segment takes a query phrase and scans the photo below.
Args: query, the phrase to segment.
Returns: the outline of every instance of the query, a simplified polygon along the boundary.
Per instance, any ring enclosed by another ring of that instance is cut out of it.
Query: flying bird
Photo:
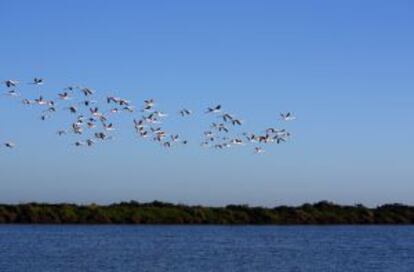
[[[221,105],[216,105],[218,106],[212,107],[207,108],[206,114],[207,113],[218,113],[220,112],[222,107]]]
[[[280,115],[281,119],[285,121],[289,121],[296,120],[296,117],[292,114],[294,113],[288,112],[286,113],[281,113]]]
[[[81,91],[84,95],[85,96],[90,96],[94,94],[94,91],[88,88],[82,88]]]
[[[15,80],[7,80],[3,82],[6,86],[8,88],[16,87],[16,86],[19,82]]]
[[[192,114],[192,111],[188,109],[184,108],[180,110],[179,113],[182,117],[188,116]]]
[[[10,90],[6,92],[5,95],[13,97],[17,97],[21,95],[15,90]]]
[[[39,78],[35,77],[31,83],[28,84],[36,85],[38,86],[43,85],[44,81],[42,78]]]
[[[58,96],[61,100],[68,100],[70,97],[68,92],[62,92],[64,93],[59,93]]]
[[[12,149],[15,148],[16,144],[15,146],[15,143],[11,142],[5,142],[4,145],[5,146],[8,148]]]
[[[255,147],[254,150],[256,154],[260,154],[265,152],[263,148],[259,147]]]

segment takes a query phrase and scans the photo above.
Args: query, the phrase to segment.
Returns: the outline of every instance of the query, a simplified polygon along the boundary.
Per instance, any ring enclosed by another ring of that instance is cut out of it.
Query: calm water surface
[[[118,271],[122,272],[133,271],[345,271],[381,271],[410,272],[414,271],[414,227],[383,226],[357,227],[232,227],[206,226],[26,226],[4,226],[0,227],[0,271],[43,271]]]

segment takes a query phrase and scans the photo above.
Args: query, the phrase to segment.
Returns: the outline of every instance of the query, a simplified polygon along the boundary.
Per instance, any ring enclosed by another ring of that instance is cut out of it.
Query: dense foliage
[[[273,208],[251,207],[244,205],[229,205],[225,207],[211,207],[176,205],[162,202],[140,203],[132,201],[104,206],[94,204],[88,205],[31,203],[15,205],[0,205],[0,223],[45,224],[261,224],[265,225],[326,224],[414,224],[414,207],[398,204],[385,205],[372,209],[360,205],[350,206],[343,206],[324,201],[313,204],[306,204],[296,207],[281,206]]]

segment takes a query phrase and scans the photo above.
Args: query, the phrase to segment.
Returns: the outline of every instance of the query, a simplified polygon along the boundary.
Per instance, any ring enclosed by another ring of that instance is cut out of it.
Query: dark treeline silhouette
[[[229,205],[225,207],[212,207],[177,205],[155,201],[150,203],[140,203],[133,201],[107,205],[97,205],[53,204],[33,203],[14,205],[0,204],[0,223],[7,224],[140,224],[217,224],[221,225],[230,224],[275,225],[297,225],[301,224],[308,225],[313,224],[318,225],[333,224],[414,224],[414,207],[400,204],[388,204],[371,209],[359,204],[352,206],[343,206],[324,201],[313,204],[306,204],[295,207],[281,206],[273,208],[253,207],[246,205]]]

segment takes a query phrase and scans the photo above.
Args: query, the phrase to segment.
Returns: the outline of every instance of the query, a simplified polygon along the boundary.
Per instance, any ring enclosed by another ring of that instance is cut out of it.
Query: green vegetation
[[[371,209],[359,204],[352,206],[343,206],[325,201],[313,204],[306,204],[296,207],[279,206],[274,208],[252,207],[245,205],[229,205],[225,207],[209,207],[177,205],[155,201],[150,203],[140,203],[133,201],[103,206],[94,204],[89,205],[31,203],[15,205],[0,205],[0,223],[7,224],[15,223],[20,224],[217,224],[221,225],[230,224],[282,225],[313,224],[321,225],[328,224],[414,224],[414,207],[398,204],[390,204]]]

